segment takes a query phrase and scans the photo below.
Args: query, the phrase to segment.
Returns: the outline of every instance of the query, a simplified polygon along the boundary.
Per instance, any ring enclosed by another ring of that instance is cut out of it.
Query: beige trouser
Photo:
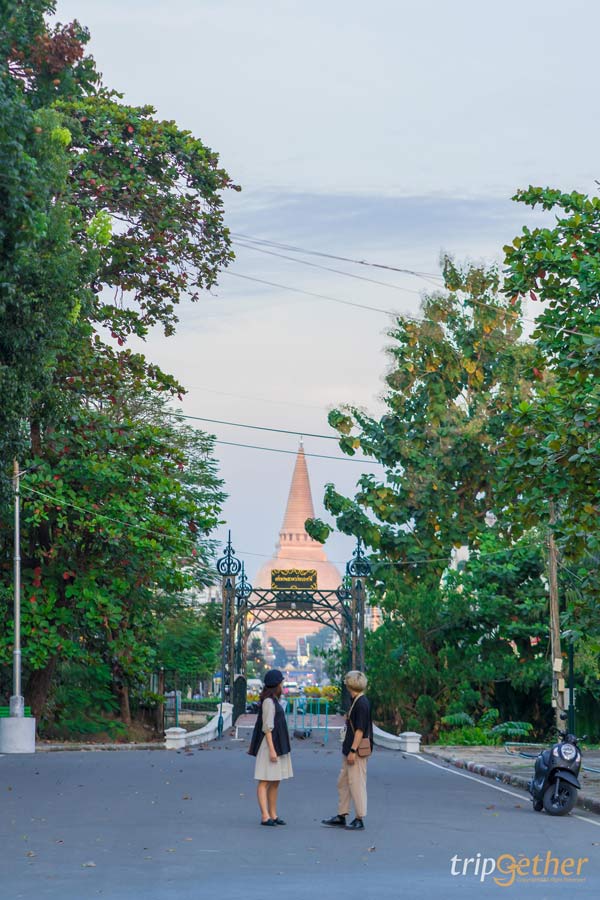
[[[351,800],[354,805],[356,818],[363,818],[367,812],[367,793],[366,789],[367,775],[367,758],[362,758],[355,754],[355,763],[349,766],[344,756],[342,766],[337,784],[339,800],[338,807],[338,815],[349,815]]]

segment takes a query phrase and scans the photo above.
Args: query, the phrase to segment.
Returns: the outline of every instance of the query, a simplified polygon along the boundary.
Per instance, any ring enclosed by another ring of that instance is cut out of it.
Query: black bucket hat
[[[272,688],[278,685],[283,682],[284,676],[281,671],[276,669],[272,669],[267,672],[264,677],[264,686],[268,688]]]

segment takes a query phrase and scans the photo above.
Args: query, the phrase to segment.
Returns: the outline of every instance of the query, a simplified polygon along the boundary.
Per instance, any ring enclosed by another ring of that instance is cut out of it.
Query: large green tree
[[[534,335],[536,355],[536,388],[532,396],[518,406],[502,448],[508,492],[518,495],[518,514],[527,524],[544,523],[551,528],[568,558],[583,561],[580,574],[595,605],[599,595],[597,577],[590,562],[600,549],[600,484],[598,477],[600,462],[600,198],[532,187],[517,193],[515,200],[553,212],[553,223],[547,227],[526,229],[505,249],[507,268],[506,290],[517,304],[524,295],[539,305]]]
[[[421,322],[399,317],[391,331],[391,368],[386,377],[385,413],[377,419],[350,405],[331,412],[329,422],[340,434],[340,448],[350,454],[358,450],[382,463],[382,474],[361,475],[354,498],[343,496],[331,485],[326,486],[325,505],[341,532],[360,536],[370,550],[374,571],[373,599],[383,607],[392,623],[370,640],[376,656],[393,667],[400,664],[387,643],[389,635],[402,628],[413,634],[412,656],[405,659],[406,672],[422,664],[422,677],[413,681],[413,713],[421,716],[425,727],[439,706],[441,686],[448,684],[445,620],[447,605],[441,582],[459,546],[477,547],[493,512],[497,512],[498,477],[497,445],[509,419],[511,407],[529,398],[533,378],[533,349],[521,341],[520,311],[502,295],[497,269],[480,266],[457,267],[448,257],[443,262],[445,289],[424,297]],[[331,527],[315,520],[307,526],[314,538],[325,539]],[[399,716],[401,700],[393,694]]]
[[[155,623],[172,612],[182,591],[206,577],[210,553],[208,534],[217,521],[222,498],[209,438],[178,426],[160,400],[184,391],[174,378],[125,345],[131,334],[142,338],[156,325],[171,335],[177,322],[176,304],[215,284],[218,271],[231,257],[229,237],[223,222],[222,190],[233,186],[214,153],[188,132],[155,118],[153,108],[127,106],[120,95],[104,87],[86,47],[90,34],[76,22],[49,27],[46,16],[56,10],[52,0],[3,0],[7,26],[2,39],[2,84],[14,102],[9,111],[21,128],[6,158],[28,163],[16,172],[5,234],[13,302],[16,339],[35,344],[31,384],[21,377],[18,341],[7,340],[4,376],[22,392],[10,403],[15,434],[21,435],[21,463],[35,470],[24,479],[24,579],[29,601],[24,618],[28,698],[38,713],[43,708],[59,658],[93,660],[110,673],[124,720],[129,719],[129,693],[154,663]],[[11,541],[5,504],[0,549],[3,598],[8,601]],[[22,243],[27,265],[16,266],[11,240],[22,233],[24,221],[28,231]],[[40,177],[44,193],[31,202],[27,180]],[[6,472],[16,440],[2,450],[2,467]],[[0,308],[1,321],[11,325],[12,308]],[[40,153],[22,157],[30,142]]]
[[[47,106],[31,104],[27,72],[16,63],[19,43],[26,39],[35,40],[37,29],[31,12],[25,5],[14,0],[2,0],[0,10],[4,27],[0,31],[0,393],[0,461],[8,460],[22,450],[26,423],[35,397],[40,395],[51,379],[71,321],[93,297],[89,287],[99,260],[93,225],[85,221],[72,201],[69,188],[70,171],[71,135],[61,114]],[[0,498],[7,493],[2,485]]]

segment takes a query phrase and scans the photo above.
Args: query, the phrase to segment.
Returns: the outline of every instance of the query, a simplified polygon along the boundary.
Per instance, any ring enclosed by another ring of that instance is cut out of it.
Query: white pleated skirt
[[[263,738],[256,757],[254,776],[255,780],[264,781],[280,781],[293,777],[293,771],[290,753],[278,757],[275,763],[271,762],[269,755],[269,748],[266,738]]]

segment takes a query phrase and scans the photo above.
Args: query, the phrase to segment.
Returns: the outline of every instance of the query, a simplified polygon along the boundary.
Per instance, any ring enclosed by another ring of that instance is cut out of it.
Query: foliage
[[[213,442],[201,434],[180,426],[164,413],[162,423],[149,422],[133,414],[123,415],[124,399],[116,421],[112,410],[83,409],[54,431],[45,444],[43,457],[33,460],[36,467],[23,481],[23,527],[27,552],[23,557],[24,613],[24,662],[30,673],[29,691],[35,695],[35,673],[55,664],[58,657],[77,660],[98,656],[111,666],[115,689],[123,702],[123,716],[127,720],[128,689],[137,685],[154,666],[157,629],[184,591],[205,579],[208,551],[205,536],[216,524],[223,495],[210,454]],[[6,523],[0,534],[6,553],[3,567],[7,576],[10,571],[10,534]],[[4,635],[1,653],[7,661],[10,653],[10,635]],[[4,615],[9,615],[8,591],[3,591]]]
[[[247,674],[249,678],[258,678],[263,679],[264,675],[269,668],[264,656],[261,641],[258,636],[253,636],[249,643],[248,649],[247,666]]]
[[[124,734],[124,725],[116,719],[120,706],[112,688],[112,680],[110,668],[106,663],[89,661],[85,664],[66,661],[59,668],[52,697],[41,725],[41,730],[45,737],[59,738],[85,737],[105,731],[115,738]]]
[[[80,229],[81,219],[68,190],[71,135],[62,116],[53,109],[29,106],[27,93],[21,81],[12,77],[9,55],[14,46],[8,29],[0,42],[0,224],[0,392],[3,401],[0,410],[0,460],[10,459],[21,451],[23,441],[22,422],[30,413],[34,397],[46,387],[68,334],[68,323],[91,299],[90,282],[99,261],[93,241]],[[20,6],[16,3],[5,3],[7,17]]]
[[[230,240],[223,223],[222,190],[234,186],[211,149],[172,122],[157,121],[150,106],[132,107],[103,85],[86,47],[90,34],[77,23],[50,26],[44,16],[55,11],[53,0],[0,0],[5,27],[0,34],[0,164],[9,177],[0,179],[0,382],[4,402],[0,414],[0,466],[5,473],[16,451],[28,474],[23,480],[24,663],[28,681],[25,693],[39,716],[63,665],[107,667],[124,722],[129,719],[129,691],[144,692],[165,618],[175,618],[185,590],[207,581],[212,550],[208,535],[217,522],[223,497],[212,456],[213,440],[177,423],[163,398],[184,391],[174,378],[124,345],[131,334],[143,337],[157,324],[170,335],[177,320],[174,309],[183,296],[197,299],[200,290],[213,286],[220,268],[231,259]],[[5,481],[0,481],[0,616],[8,618],[11,544]],[[0,647],[0,659],[9,660],[10,642],[6,628]],[[171,640],[184,637],[172,622]]]
[[[333,685],[315,686],[309,686],[305,687],[304,692],[305,696],[309,698],[321,698],[329,701],[335,703],[339,702],[341,694],[339,686],[331,684]]]
[[[220,644],[220,608],[214,609],[209,606],[199,610],[189,608],[183,609],[163,622],[162,635],[157,648],[156,659],[157,664],[162,667],[171,675],[175,673],[181,680],[190,679],[202,680],[211,676],[218,667]]]
[[[377,421],[351,405],[330,413],[329,422],[340,434],[340,448],[351,456],[358,449],[383,464],[384,476],[362,475],[355,498],[342,497],[331,484],[326,487],[325,506],[342,532],[359,536],[372,551],[371,560],[383,591],[390,564],[398,566],[406,589],[426,580],[435,591],[456,547],[477,541],[490,511],[494,509],[497,486],[495,448],[507,422],[507,408],[527,397],[530,391],[532,349],[518,341],[521,331],[518,315],[499,293],[499,278],[495,269],[471,266],[461,270],[448,258],[443,261],[446,290],[424,298],[422,322],[399,318],[390,334],[392,370],[387,374],[386,413]],[[322,541],[331,528],[313,520],[307,526],[312,536]]]
[[[371,694],[381,721],[434,736],[439,719],[453,703],[471,697],[474,712],[494,699],[496,681],[515,678],[517,689],[529,690],[540,672],[537,654],[529,644],[530,634],[546,638],[543,621],[546,598],[540,577],[542,564],[539,548],[526,540],[515,546],[507,529],[495,537],[489,527],[491,512],[497,512],[500,483],[496,449],[510,419],[510,408],[530,397],[533,379],[533,348],[519,341],[521,331],[519,309],[502,296],[497,269],[477,266],[458,267],[447,257],[443,261],[446,290],[424,297],[422,322],[399,318],[390,334],[392,367],[386,377],[385,414],[376,420],[351,405],[330,413],[329,422],[340,434],[340,448],[350,455],[359,449],[382,464],[383,475],[362,475],[355,497],[345,497],[328,484],[324,503],[341,532],[357,535],[370,547],[374,575],[371,598],[384,610],[383,626],[367,638],[367,660]],[[471,547],[471,560],[463,575],[450,567],[458,547]],[[331,527],[314,520],[306,525],[313,537],[323,539]]]
[[[442,728],[448,728],[439,735],[439,742],[449,745],[465,745],[469,746],[484,745],[495,745],[507,740],[518,740],[529,737],[534,728],[529,722],[509,721],[493,725],[499,716],[499,711],[495,708],[489,708],[479,717],[477,723],[473,717],[464,711],[458,712],[444,716],[441,720]]]
[[[567,194],[553,189],[532,187],[518,192],[515,199],[534,208],[538,206],[555,214],[551,227],[527,228],[505,249],[507,268],[506,290],[516,302],[525,295],[540,305],[535,334],[537,388],[532,397],[518,405],[503,448],[506,483],[519,491],[518,514],[526,524],[549,523],[570,559],[580,559],[586,554],[597,554],[600,547],[598,524],[600,512],[600,488],[597,477],[600,461],[600,243],[598,237],[600,221],[600,199],[573,192]],[[589,569],[583,574],[592,603],[598,600],[598,581]]]

